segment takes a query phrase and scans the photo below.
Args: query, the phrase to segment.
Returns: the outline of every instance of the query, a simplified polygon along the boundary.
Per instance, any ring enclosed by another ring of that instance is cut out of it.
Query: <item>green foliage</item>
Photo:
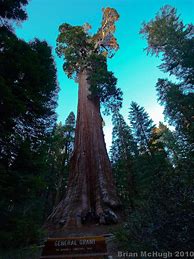
[[[92,36],[88,33],[89,25],[75,26],[64,24],[59,27],[60,34],[57,41],[57,54],[65,58],[64,69],[69,77],[74,78],[83,70],[87,70],[91,94],[87,97],[94,102],[104,104],[106,112],[110,111],[114,112],[112,148],[110,153],[114,176],[120,197],[126,209],[127,218],[123,228],[116,233],[120,245],[126,249],[135,252],[144,250],[151,251],[161,251],[192,250],[194,231],[193,224],[194,216],[193,201],[194,193],[193,170],[194,166],[193,155],[194,130],[193,117],[194,110],[193,101],[194,66],[193,59],[194,48],[193,25],[185,25],[176,14],[175,8],[165,6],[158,14],[155,19],[143,25],[142,33],[148,41],[148,52],[152,54],[163,54],[163,64],[159,67],[164,71],[176,76],[179,82],[175,84],[167,80],[159,79],[156,87],[158,95],[158,100],[164,107],[165,120],[176,128],[172,132],[161,122],[157,128],[143,108],[133,102],[130,111],[130,127],[118,112],[122,99],[122,93],[116,86],[117,81],[112,72],[108,71],[106,57],[111,56],[114,51],[118,49],[118,45],[113,35],[115,28],[114,22],[120,18],[114,9],[108,8],[104,10],[102,25],[96,34]],[[11,19],[18,21],[26,19],[26,15],[23,6],[27,4],[28,0],[13,1],[0,1],[0,13],[4,26],[1,26],[0,45],[0,85],[1,89],[0,108],[0,214],[0,250],[6,250],[30,245],[39,242],[44,233],[41,227],[54,205],[58,204],[65,192],[69,170],[69,162],[73,153],[75,125],[75,115],[70,113],[64,125],[55,123],[56,119],[55,109],[58,90],[55,65],[50,48],[46,42],[41,42],[37,39],[29,43],[19,39],[8,28],[6,20]],[[24,259],[32,256],[24,252]]]
[[[129,216],[125,228],[126,230],[121,240],[123,243],[123,239],[127,239],[130,244],[130,250],[137,251],[142,251],[142,248],[148,251],[175,251],[180,250],[187,251],[192,250],[193,244],[193,235],[194,231],[193,226],[193,219],[194,215],[193,206],[193,177],[191,172],[187,171],[187,175],[183,176],[183,172],[179,171],[174,172],[172,171],[164,171],[157,174],[152,183],[152,188],[153,188],[143,206],[139,207],[136,211]]]
[[[156,15],[155,19],[147,23],[144,23],[142,28],[140,32],[147,39],[148,47],[147,49],[149,53],[158,55],[159,53],[163,53],[163,63],[160,67],[163,71],[168,72],[176,76],[180,80],[184,82],[185,89],[193,88],[194,82],[194,63],[193,59],[194,49],[194,36],[193,32],[194,26],[191,24],[185,26],[178,15],[177,17],[176,9],[172,7],[167,5],[160,9],[159,13]]]
[[[73,152],[75,132],[75,116],[72,111],[66,119],[65,126],[60,123],[56,125],[51,136],[48,149],[49,150],[48,155],[47,162],[49,173],[47,176],[47,182],[48,186],[47,195],[51,197],[47,202],[47,210],[46,214],[50,213],[54,206],[58,205],[59,202],[64,195],[66,191],[67,184],[67,180],[69,175],[69,163]]]
[[[185,161],[180,159],[180,152],[174,139],[171,133],[165,125],[160,124],[158,128],[154,127],[147,113],[146,116],[136,116],[144,126],[143,129],[150,129],[149,134],[149,141],[144,141],[142,144],[146,150],[148,142],[151,155],[147,152],[131,153],[130,162],[128,165],[128,171],[123,167],[123,163],[127,164],[127,156],[123,156],[122,152],[130,141],[131,137],[130,129],[127,125],[123,123],[122,116],[115,117],[115,124],[113,130],[113,136],[120,136],[120,138],[116,138],[111,153],[116,155],[112,156],[113,170],[116,170],[116,180],[119,179],[118,191],[122,197],[123,193],[127,193],[131,186],[127,180],[131,174],[133,177],[133,187],[135,192],[129,193],[128,199],[125,203],[125,207],[130,208],[132,203],[132,210],[126,210],[128,214],[127,219],[123,227],[115,232],[120,248],[129,250],[133,252],[148,251],[175,251],[181,248],[186,251],[192,249],[193,239],[193,202],[193,167]],[[118,135],[118,129],[127,129],[128,135],[124,134]],[[176,158],[176,164],[167,158],[171,155],[170,150]],[[133,138],[138,132],[132,130]],[[141,107],[141,115],[145,112]],[[143,123],[145,118],[148,123]],[[121,138],[122,135],[126,137]]]
[[[69,78],[77,79],[80,72],[86,70],[88,74],[88,79],[91,85],[90,90],[92,95],[88,97],[97,102],[99,102],[105,106],[105,113],[109,113],[109,111],[115,112],[117,110],[121,107],[122,99],[122,91],[115,86],[117,81],[112,72],[107,71],[107,62],[106,58],[107,54],[105,55],[104,49],[109,52],[117,46],[113,42],[113,37],[114,27],[106,27],[108,23],[101,28],[97,34],[93,36],[89,35],[87,29],[87,25],[81,26],[72,26],[64,22],[59,28],[59,35],[57,39],[57,46],[56,51],[59,56],[64,56],[64,63],[63,67]],[[118,18],[114,19],[115,14],[111,8],[107,9],[107,18],[111,26],[113,25]],[[104,33],[110,36],[111,34],[111,40],[106,41],[106,43],[101,44],[104,38],[100,37],[105,34]],[[109,32],[105,33],[106,28]],[[106,14],[103,19],[106,19]],[[108,17],[110,13],[112,16]]]
[[[124,205],[130,202],[131,204],[131,196],[134,191],[134,185],[133,181],[132,168],[134,157],[137,151],[136,146],[133,139],[130,127],[126,123],[122,115],[116,112],[113,116],[113,125],[112,144],[110,152],[110,156],[112,164],[113,169],[113,173],[115,178],[118,193]]]
[[[177,131],[178,132],[186,137],[186,139],[190,144],[194,143],[194,120],[193,116],[194,112],[194,93],[191,92],[185,93],[181,90],[181,85],[175,84],[167,80],[161,79],[159,79],[156,86],[156,89],[158,93],[158,99],[161,104],[165,106],[164,113],[169,123],[174,126]]]
[[[140,149],[144,151],[139,153],[135,160],[133,167],[134,182],[137,192],[133,199],[135,209],[127,218],[123,231],[118,231],[117,234],[119,242],[124,248],[134,252],[147,251],[156,251],[160,252],[169,251],[190,251],[193,247],[193,241],[194,231],[193,224],[194,216],[193,201],[194,193],[193,170],[194,166],[193,157],[193,124],[193,93],[191,89],[193,88],[194,72],[193,53],[194,49],[193,32],[193,24],[185,25],[176,14],[176,9],[169,6],[164,6],[156,16],[154,20],[144,24],[141,32],[147,40],[148,44],[147,52],[158,55],[163,54],[162,59],[163,63],[160,67],[162,70],[176,76],[178,83],[173,83],[168,80],[159,79],[156,87],[158,95],[158,100],[164,107],[164,112],[166,120],[176,128],[172,132],[164,124],[160,123],[158,127],[152,127],[153,125],[147,114],[145,114],[143,109],[133,104],[130,115],[132,131]]]
[[[107,70],[107,64],[106,59],[103,55],[97,54],[92,54],[89,58],[88,60],[90,64],[90,68],[88,69],[89,73],[88,79],[90,83],[90,88],[91,94],[89,98],[95,101],[95,100],[99,100],[101,104],[103,104],[105,114],[109,114],[110,110],[113,113],[117,112],[121,107],[122,105],[122,93],[120,89],[116,87],[117,81],[117,79],[115,78],[113,73]]]
[[[20,147],[17,157],[10,168],[6,169],[2,164],[1,166],[2,170],[1,171],[0,194],[3,198],[0,203],[1,215],[1,222],[3,223],[0,230],[1,242],[1,249],[7,249],[10,247],[17,247],[35,242],[40,239],[41,233],[40,225],[42,222],[43,212],[42,208],[44,204],[43,197],[40,195],[43,191],[45,187],[44,177],[46,166],[43,162],[43,158],[44,154],[39,150],[35,152],[30,149],[30,141],[26,140]]]
[[[144,35],[148,42],[148,52],[155,54],[163,53],[163,57],[162,59],[163,63],[160,67],[162,70],[176,76],[180,83],[173,83],[166,79],[159,79],[156,86],[159,102],[165,107],[164,112],[166,119],[171,125],[175,126],[176,132],[180,135],[179,139],[183,144],[183,146],[187,146],[188,151],[193,149],[194,124],[193,113],[194,115],[193,98],[193,92],[190,90],[193,88],[194,80],[194,65],[192,56],[194,52],[194,42],[193,31],[194,27],[192,24],[186,25],[181,21],[179,16],[177,16],[176,9],[170,6],[166,6],[160,9],[154,20],[144,24],[141,33]]]
[[[4,251],[26,246],[30,244],[39,242],[43,234],[41,227],[45,218],[47,201],[48,179],[49,169],[48,156],[50,136],[56,121],[56,115],[55,110],[58,90],[58,86],[56,78],[56,69],[51,49],[45,41],[42,42],[37,39],[29,43],[17,38],[10,28],[11,22],[24,20],[27,16],[22,7],[29,2],[25,0],[19,1],[0,1],[0,13],[1,17],[0,38],[0,85],[1,89],[0,104],[0,192],[1,199],[0,206],[1,213],[0,216],[1,225],[0,230],[0,251]]]
[[[0,97],[0,144],[1,142],[0,156],[6,157],[10,160],[10,153],[15,153],[17,148],[18,143],[27,138],[33,139],[33,143],[37,145],[41,138],[52,130],[56,117],[55,111],[58,88],[56,77],[56,70],[54,61],[51,53],[51,49],[46,42],[41,42],[37,39],[29,43],[29,44],[19,39],[10,31],[6,28],[2,26],[1,30],[0,43],[0,47],[2,50],[0,54],[0,86],[3,94]]]
[[[116,163],[119,159],[124,160],[128,160],[126,159],[131,158],[137,154],[136,145],[136,144],[133,139],[131,130],[130,128],[125,121],[122,115],[118,113],[115,113],[112,118],[113,124],[112,143],[111,152],[110,150],[111,160]]]
[[[184,155],[182,152],[182,147],[181,149],[180,144],[178,141],[179,139],[176,133],[176,131],[172,131],[165,125],[161,122],[160,122],[158,128],[157,126],[154,130],[154,134],[151,142],[152,144],[152,149],[156,150],[156,148],[158,148],[166,153],[166,157],[167,156],[170,163],[175,166],[179,163],[178,162]]]
[[[0,204],[1,215],[0,216],[0,220],[2,224],[0,230],[0,237],[1,241],[0,246],[1,251],[10,248],[24,247],[39,242],[42,238],[44,233],[41,227],[45,219],[52,210],[54,205],[59,202],[65,192],[69,167],[69,162],[73,149],[75,121],[75,117],[73,113],[70,113],[64,126],[62,124],[56,125],[51,135],[44,140],[36,149],[32,148],[33,143],[31,139],[26,139],[24,142],[20,143],[17,154],[11,165],[7,167],[1,162],[0,165],[0,194],[2,198]]]
[[[28,4],[29,1],[27,0],[11,0],[3,1],[5,0],[0,0],[0,17],[6,20],[6,19],[18,21],[22,21],[27,19],[27,15],[24,9],[24,6]]]
[[[131,197],[133,205],[133,209],[131,213],[127,215],[127,219],[123,226],[124,230],[118,230],[116,234],[119,244],[122,249],[127,249],[133,252],[139,252],[143,250],[147,251],[151,251],[155,250],[160,251],[167,250],[171,250],[175,237],[176,234],[172,231],[170,229],[172,223],[176,218],[176,210],[172,209],[172,205],[177,206],[173,203],[178,202],[177,192],[181,189],[175,185],[175,177],[177,180],[177,185],[179,180],[177,179],[164,151],[161,146],[155,143],[157,138],[155,134],[152,137],[152,141],[149,148],[152,150],[152,157],[148,153],[138,154],[133,161],[132,171],[133,177],[133,182],[135,190]],[[169,221],[167,225],[165,220]],[[168,237],[168,241],[164,238]],[[166,246],[164,249],[164,241]],[[170,197],[173,200],[169,201]],[[167,214],[171,212],[171,215]],[[163,234],[164,230],[166,234]],[[177,225],[181,222],[180,220]]]
[[[144,109],[144,108],[139,106],[137,103],[133,102],[132,101],[130,110],[129,115],[130,122],[133,135],[138,147],[138,149],[140,153],[145,152],[150,152],[151,154],[150,146],[149,148],[150,144],[151,137],[153,133],[153,130],[155,126],[152,120]]]
[[[63,66],[64,70],[70,78],[75,78],[80,71],[82,69],[87,66],[87,59],[88,53],[89,53],[94,49],[94,45],[91,41],[91,37],[86,33],[84,31],[83,27],[79,26],[72,26],[66,23],[64,23],[59,27],[59,31],[60,33],[57,39],[57,46],[56,51],[59,56],[63,56],[65,57],[65,61]]]

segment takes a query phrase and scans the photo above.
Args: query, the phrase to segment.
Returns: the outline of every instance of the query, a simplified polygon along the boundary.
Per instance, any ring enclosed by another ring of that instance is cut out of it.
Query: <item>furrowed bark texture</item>
[[[99,101],[95,101],[88,98],[89,93],[89,84],[87,80],[87,71],[85,70],[79,73],[79,89],[78,110],[75,137],[75,146],[73,155],[71,161],[71,165],[70,176],[68,182],[67,192],[64,199],[57,206],[49,217],[47,221],[53,224],[58,224],[62,226],[79,226],[84,222],[91,220],[94,220],[102,224],[115,223],[117,222],[117,215],[111,210],[119,206],[119,202],[116,193],[116,189],[113,180],[111,166],[106,149],[102,127],[102,119],[100,113],[100,106]]]

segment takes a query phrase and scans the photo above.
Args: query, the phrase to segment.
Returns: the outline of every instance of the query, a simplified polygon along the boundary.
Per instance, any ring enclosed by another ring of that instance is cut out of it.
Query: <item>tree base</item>
[[[48,230],[54,230],[52,229],[62,230],[70,228],[79,228],[90,225],[114,225],[118,223],[119,223],[119,217],[110,209],[105,209],[104,212],[99,215],[97,215],[94,213],[90,212],[80,215],[78,215],[74,217],[69,217],[66,219],[62,219],[57,221],[50,219],[46,224],[45,222],[44,228]]]

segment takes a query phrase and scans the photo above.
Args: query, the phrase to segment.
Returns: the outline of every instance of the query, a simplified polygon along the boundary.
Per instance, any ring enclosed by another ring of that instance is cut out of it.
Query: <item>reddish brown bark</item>
[[[75,225],[79,226],[84,220],[88,220],[92,218],[103,224],[117,222],[117,215],[111,210],[119,206],[119,202],[116,193],[116,191],[112,176],[111,166],[106,149],[102,127],[102,121],[100,113],[100,108],[99,101],[88,98],[89,94],[89,84],[87,80],[87,72],[85,70],[79,73],[79,93],[77,119],[75,137],[75,146],[73,155],[71,161],[71,168],[67,191],[65,198],[57,206],[47,220],[52,224],[71,225]]]

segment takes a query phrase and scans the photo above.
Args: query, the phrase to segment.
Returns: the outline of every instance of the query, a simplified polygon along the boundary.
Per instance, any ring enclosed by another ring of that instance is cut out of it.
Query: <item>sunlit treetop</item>
[[[93,39],[95,43],[95,48],[99,49],[98,50],[98,51],[102,51],[106,54],[104,55],[109,55],[109,57],[112,57],[114,55],[114,51],[117,51],[119,47],[119,46],[116,39],[113,34],[114,34],[115,30],[116,30],[115,23],[119,18],[119,15],[115,9],[111,8],[105,8],[107,9],[103,9],[103,16],[101,26],[98,31],[93,37]]]
[[[70,78],[76,76],[77,73],[85,67],[87,67],[91,64],[88,64],[88,59],[92,53],[96,53],[100,54],[106,57],[112,58],[119,47],[116,38],[114,37],[114,33],[116,28],[114,23],[120,18],[116,10],[110,7],[103,9],[103,16],[101,26],[98,30],[96,34],[90,35],[88,31],[92,28],[90,24],[86,23],[82,26],[72,26],[66,23],[62,24],[59,28],[60,33],[57,39],[57,46],[56,51],[59,56],[64,56],[66,61],[64,65],[64,69],[67,74]]]
[[[144,22],[141,31],[140,29],[140,33],[147,39],[148,45],[147,49],[148,53],[155,54],[157,55],[161,52],[173,51],[169,47],[172,46],[176,50],[180,45],[184,43],[185,40],[188,40],[194,37],[194,27],[192,24],[184,25],[183,21],[181,20],[179,15],[177,15],[177,9],[169,5],[164,5],[157,14],[154,20],[151,20],[147,23]]]
[[[167,5],[160,9],[155,18],[146,23],[144,23],[140,32],[144,37],[147,41],[147,52],[153,55],[159,56],[157,55],[162,54],[162,63],[159,67],[165,72],[167,72],[175,76],[184,83],[184,89],[193,89],[194,81],[194,58],[193,60],[194,52],[194,24],[184,24],[177,12],[175,8]]]
[[[114,35],[115,29],[115,22],[118,20],[119,16],[116,10],[110,7],[103,9],[103,16],[101,25],[96,34],[92,35],[89,32],[92,26],[86,23],[82,26],[72,26],[66,23],[62,24],[59,28],[59,35],[57,39],[57,46],[56,51],[59,56],[64,58],[64,63],[63,68],[69,78],[72,78],[76,80],[80,72],[86,69],[88,72],[88,77],[90,84],[91,97],[96,99],[97,97],[102,103],[107,104],[108,110],[113,109],[113,102],[115,107],[121,107],[122,99],[122,94],[120,89],[116,88],[117,79],[114,77],[113,73],[107,70],[107,57],[112,58],[116,51],[118,50],[119,46]]]

